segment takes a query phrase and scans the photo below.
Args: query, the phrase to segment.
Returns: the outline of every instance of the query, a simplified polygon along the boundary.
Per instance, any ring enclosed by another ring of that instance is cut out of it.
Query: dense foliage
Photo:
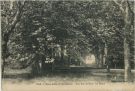
[[[43,60],[45,61],[47,57],[60,61],[59,64],[63,63],[70,59],[77,60],[83,62],[83,58],[90,53],[94,54],[98,62],[97,64],[102,66],[107,62],[103,62],[104,59],[107,59],[104,61],[109,61],[113,64],[110,66],[114,67],[116,64],[118,68],[123,68],[124,64],[124,52],[123,43],[125,35],[124,34],[124,19],[122,14],[120,10],[116,4],[112,1],[102,1],[97,1],[25,1],[25,4],[22,10],[22,15],[19,20],[11,34],[9,35],[8,48],[7,53],[2,52],[3,56],[7,55],[7,63],[19,63],[21,67],[25,68],[31,64],[36,61]],[[13,18],[18,10],[19,6],[19,2],[12,2],[2,1],[1,7],[2,9],[2,22],[1,20],[2,28],[2,39],[4,39],[4,34],[8,31],[8,27],[13,19]],[[132,64],[134,60],[133,45],[134,41],[133,38],[134,30],[133,32],[133,25],[127,33],[126,37],[127,36],[130,47],[130,60]],[[131,7],[133,7],[131,0]],[[107,50],[107,53],[104,51]]]

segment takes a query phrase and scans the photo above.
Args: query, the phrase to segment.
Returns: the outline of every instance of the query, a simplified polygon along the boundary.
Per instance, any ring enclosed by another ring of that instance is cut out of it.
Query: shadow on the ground
[[[30,80],[36,78],[53,78],[58,77],[62,79],[65,78],[71,79],[72,80],[73,78],[80,79],[84,79],[95,78],[93,79],[102,81],[103,80],[110,81],[114,78],[115,78],[115,75],[112,75],[112,73],[98,73],[88,72],[84,71],[86,72],[79,71],[81,72],[75,71],[57,71],[53,72],[45,72],[41,74],[37,75],[35,75],[28,73],[18,74],[12,75],[14,74],[10,75],[4,75],[4,78],[16,79],[20,78],[26,80]],[[118,76],[116,76],[116,79],[113,79],[119,81],[123,81],[123,75],[121,74]],[[113,81],[115,82],[117,81]]]
[[[72,70],[71,69],[69,70],[63,70],[59,69],[61,70],[47,71],[45,71],[37,75],[36,73],[36,75],[31,73],[27,73],[11,74],[6,74],[5,73],[4,78],[15,79],[16,79],[20,78],[18,79],[29,80],[39,78],[51,78],[49,79],[57,77],[61,79],[67,78],[71,80],[75,78],[78,79],[93,79],[97,81],[102,81],[102,80],[106,81],[115,82],[124,82],[124,73],[120,72],[122,73],[119,72],[119,73],[115,71],[113,71],[109,73],[105,70],[101,69],[97,70],[96,69],[92,70],[85,70],[87,69],[83,70],[85,69],[75,70],[76,69]],[[132,75],[132,79],[134,80],[134,75]]]

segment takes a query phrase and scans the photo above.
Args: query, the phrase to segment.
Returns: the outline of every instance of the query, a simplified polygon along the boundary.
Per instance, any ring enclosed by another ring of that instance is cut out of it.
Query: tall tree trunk
[[[100,53],[100,66],[102,69],[103,65],[103,53]]]
[[[103,64],[107,63],[106,62],[107,49],[105,46],[106,44],[104,46],[103,59]]]
[[[103,66],[103,51],[101,47],[99,49],[99,67],[102,68]]]
[[[64,47],[65,46],[61,45],[61,61],[65,60],[64,59]]]
[[[3,38],[4,42],[3,40],[2,47],[2,77],[4,77],[4,71],[5,65],[5,61],[8,56],[8,50],[7,45],[9,38],[7,34],[5,34]]]
[[[127,42],[127,40],[128,39],[124,38],[124,59],[125,69],[125,73],[124,80],[127,81],[125,82],[130,81],[131,73],[131,68],[129,59],[129,55],[130,51],[129,50],[129,46]]]
[[[128,39],[128,35],[130,35],[131,29],[131,25],[135,25],[133,24],[134,22],[134,13],[131,8],[128,0],[121,1],[121,3],[118,3],[117,0],[114,0],[115,4],[118,6],[122,13],[125,25],[124,30],[124,57],[125,71],[124,80],[127,81],[125,82],[130,81],[131,73],[131,67],[129,57],[130,50],[128,49],[130,49],[129,46],[127,39]]]
[[[2,77],[4,77],[4,73],[5,63],[5,59],[1,60],[3,61],[2,66]]]
[[[108,55],[107,45],[105,41],[104,48],[104,61],[106,64],[107,73],[108,72],[110,72],[110,61],[107,59]]]
[[[124,19],[125,23],[124,38],[124,58],[125,70],[125,74],[124,78],[125,82],[131,81],[131,71],[130,58],[130,49],[129,45],[128,40],[129,37],[128,37],[130,33],[131,29],[131,21],[132,23],[131,19],[132,15],[131,17],[130,14],[128,6],[128,4],[125,10],[125,15]]]
[[[96,67],[98,67],[99,69],[100,65],[100,47],[98,46],[96,46],[94,53],[96,65]]]
[[[126,82],[131,81],[131,69],[130,60],[130,56],[129,53],[130,55],[130,50],[128,40],[129,37],[128,36],[130,35],[132,20],[133,17],[130,11],[130,7],[128,1],[126,1],[126,5],[124,19],[125,23],[124,38],[124,58],[125,70],[125,74],[124,79]]]
[[[95,55],[95,59],[97,67],[99,68],[100,62],[99,53],[96,53]]]

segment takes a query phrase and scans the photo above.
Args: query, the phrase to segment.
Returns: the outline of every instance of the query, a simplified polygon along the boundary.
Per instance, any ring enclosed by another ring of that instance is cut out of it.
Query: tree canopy
[[[7,46],[8,52],[4,53],[5,51],[2,52],[3,56],[7,55],[11,62],[19,62],[24,63],[24,66],[28,66],[34,61],[40,60],[44,60],[48,57],[56,58],[54,54],[61,52],[60,58],[64,53],[66,49],[66,55],[72,57],[72,58],[81,60],[85,56],[90,53],[95,54],[96,58],[101,60],[100,55],[104,56],[105,52],[104,50],[107,46],[107,59],[112,62],[116,62],[120,64],[119,66],[124,65],[124,52],[123,41],[125,36],[124,33],[124,25],[125,27],[123,15],[117,4],[113,1],[93,1],[95,0],[87,1],[65,1],[59,0],[57,1],[25,1],[25,6],[23,2],[19,1],[11,2],[6,1],[2,1],[1,7],[2,11],[2,22],[1,20],[2,28],[2,43],[4,43],[4,37],[7,32],[10,32],[10,26],[12,26],[13,30],[8,37]],[[133,24],[131,28],[128,32],[126,36],[130,45],[130,58],[133,63],[133,42],[134,44],[133,35]],[[17,16],[17,12],[19,13],[18,18],[15,25],[13,26],[11,25],[15,17]],[[132,1],[128,3],[131,5],[131,10],[133,6]],[[60,50],[57,49],[60,48]]]

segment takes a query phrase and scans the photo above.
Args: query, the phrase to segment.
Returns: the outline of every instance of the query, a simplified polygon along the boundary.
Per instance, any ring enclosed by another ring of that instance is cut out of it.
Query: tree
[[[128,36],[129,36],[131,31],[131,27],[133,24],[132,25],[134,18],[133,20],[134,16],[133,12],[129,3],[129,1],[125,0],[124,1],[118,2],[119,1],[114,1],[115,3],[119,8],[120,9],[123,16],[125,26],[124,27],[124,43],[123,41],[124,45],[124,57],[125,71],[124,80],[126,81],[130,81],[131,79],[131,68],[129,56],[130,52],[129,44],[128,40]]]
[[[8,4],[11,6],[9,7],[5,5],[1,8],[6,9],[10,9],[6,11],[8,12],[5,11],[7,10],[3,10],[2,15],[2,19],[4,19],[7,21],[3,23],[6,23],[6,27],[5,30],[2,31],[2,58],[3,62],[2,67],[2,74],[4,74],[5,59],[9,56],[7,44],[8,44],[10,36],[14,30],[17,24],[20,20],[23,10],[23,9],[25,2],[24,1],[22,2],[18,1],[18,3],[17,1],[15,5],[17,6],[15,10],[16,11],[11,11],[14,9],[12,9],[14,5],[14,2],[9,1],[11,2],[3,2],[5,1],[1,2],[4,4]],[[12,14],[13,12],[13,16]],[[8,20],[9,18],[9,22]],[[14,17],[11,17],[12,16]]]

